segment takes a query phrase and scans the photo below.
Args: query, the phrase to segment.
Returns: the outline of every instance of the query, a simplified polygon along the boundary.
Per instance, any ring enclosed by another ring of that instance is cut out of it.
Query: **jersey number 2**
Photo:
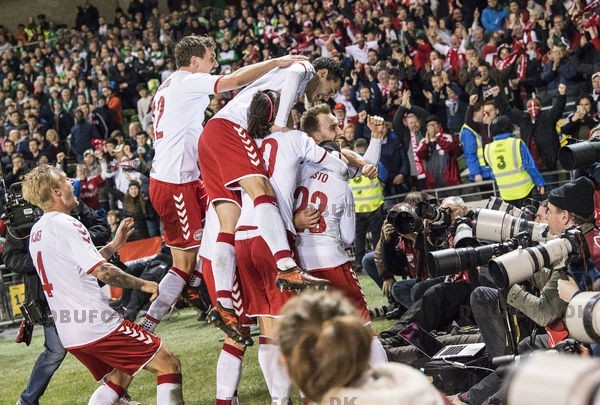
[[[48,281],[44,265],[43,263],[41,251],[37,251],[37,260],[38,270],[40,274],[40,276],[42,280],[42,287],[43,291],[47,293],[48,297],[53,297],[53,285],[50,283]]]
[[[300,199],[300,203],[295,212],[301,211],[307,208],[309,203],[317,206],[316,208],[319,212],[321,216],[317,225],[307,230],[311,233],[316,234],[325,232],[327,227],[323,214],[327,207],[328,200],[327,195],[320,191],[316,191],[309,196],[309,191],[305,186],[300,186],[295,190],[294,199]]]
[[[152,103],[152,113],[154,125],[155,141],[161,139],[164,135],[163,131],[159,131],[159,124],[163,114],[165,105],[165,99],[162,95],[157,101]]]

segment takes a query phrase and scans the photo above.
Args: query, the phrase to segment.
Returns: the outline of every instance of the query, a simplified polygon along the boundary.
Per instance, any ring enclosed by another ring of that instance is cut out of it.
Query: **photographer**
[[[561,272],[549,270],[533,276],[533,284],[542,287],[542,293],[539,297],[526,291],[520,285],[513,285],[507,293],[506,303],[524,314],[540,326],[546,327],[549,332],[553,331],[552,336],[540,335],[524,338],[519,344],[519,354],[536,349],[547,349],[550,343],[555,344],[566,337],[566,332],[557,321],[564,315],[567,304],[559,298],[557,287]],[[592,182],[586,178],[581,178],[550,191],[548,202],[547,219],[550,234],[560,235],[564,230],[573,225],[580,226],[590,249],[593,249],[594,243],[593,238],[597,233],[593,224],[593,196],[594,188]],[[490,358],[507,354],[511,351],[507,346],[508,336],[499,304],[500,290],[480,286],[471,295],[471,307],[487,349]],[[501,378],[494,372],[470,389],[464,397],[471,404],[480,403],[497,392],[501,384]],[[589,279],[593,282],[599,275],[597,268],[588,260],[584,263],[569,263],[569,270],[581,286]],[[598,261],[598,254],[592,251],[590,260]],[[499,392],[500,398],[505,393]],[[537,211],[543,210],[543,205]],[[543,219],[543,214],[539,218]]]
[[[414,322],[427,330],[445,330],[451,322],[461,316],[461,307],[468,304],[468,299],[474,288],[478,285],[477,274],[470,269],[466,269],[446,278],[438,278],[424,281],[416,284],[412,289],[412,295],[416,299],[400,319],[398,324],[388,331],[383,333],[381,337],[390,337],[407,325]],[[450,211],[450,223],[454,223],[457,218],[464,217],[469,209],[460,197],[449,197],[443,200],[441,207]],[[448,248],[453,246],[453,236],[446,227],[445,234]],[[419,299],[420,291],[424,291]]]
[[[45,338],[44,349],[35,364],[26,388],[21,395],[19,404],[36,404],[44,393],[47,386],[53,374],[57,370],[66,354],[65,350],[58,336],[54,322],[50,316],[50,311],[42,289],[41,283],[29,253],[29,239],[30,227],[24,229],[8,231],[2,258],[8,270],[22,274],[25,287],[25,302],[28,304],[33,302],[43,317],[35,322],[43,325]],[[89,231],[93,243],[97,246],[104,246],[110,238],[110,230],[101,217],[81,202],[70,214],[81,221]]]

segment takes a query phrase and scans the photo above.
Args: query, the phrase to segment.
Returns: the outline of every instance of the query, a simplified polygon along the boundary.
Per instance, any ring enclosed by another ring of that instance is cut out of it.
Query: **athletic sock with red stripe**
[[[159,295],[151,305],[141,325],[143,328],[153,333],[157,325],[167,313],[180,295],[189,279],[189,275],[176,267],[172,267],[163,278],[159,284]]]

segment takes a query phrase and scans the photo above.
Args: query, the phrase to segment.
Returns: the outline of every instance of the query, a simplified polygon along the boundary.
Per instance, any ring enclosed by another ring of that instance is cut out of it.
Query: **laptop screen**
[[[430,357],[434,356],[445,347],[444,345],[433,336],[416,324],[412,323],[398,333],[405,340]]]

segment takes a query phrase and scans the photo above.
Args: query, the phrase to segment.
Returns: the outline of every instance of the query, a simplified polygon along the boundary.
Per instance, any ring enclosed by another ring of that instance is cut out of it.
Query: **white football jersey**
[[[42,287],[53,315],[58,334],[64,347],[71,348],[89,344],[103,338],[112,332],[121,324],[122,320],[116,311],[109,306],[95,278],[90,273],[105,261],[93,244],[89,233],[83,224],[69,215],[58,212],[50,212],[43,215],[33,227],[30,236],[29,252],[42,283]]]
[[[197,162],[198,158],[198,141],[203,128],[203,123],[205,116],[205,110],[209,103],[209,95],[215,94],[218,81],[222,76],[200,73],[193,74],[189,72],[178,70],[171,75],[159,88],[152,102],[152,113],[155,137],[154,143],[155,155],[150,176],[155,179],[169,183],[180,184],[198,180],[200,175]]]
[[[316,144],[308,135],[301,131],[293,130],[293,131],[273,133],[262,139],[255,140],[262,154],[265,164],[265,168],[275,192],[279,211],[284,222],[286,229],[293,234],[296,234],[293,222],[293,195],[296,185],[296,178],[299,166],[305,162],[314,162],[318,164],[327,156],[327,152]],[[242,200],[242,212],[237,226],[255,226],[254,219],[254,209],[253,200],[243,191]]]
[[[214,118],[219,118],[228,120],[246,129],[248,128],[247,121],[247,112],[249,108],[253,97],[256,92],[262,90],[269,90],[280,91],[280,98],[278,110],[275,119],[275,124],[281,127],[286,127],[289,114],[295,100],[299,99],[304,93],[307,83],[314,77],[315,71],[311,63],[307,61],[299,61],[285,68],[275,68],[244,88],[234,98],[215,114]]]
[[[355,235],[355,218],[353,196],[348,182],[327,170],[322,170],[315,173],[309,178],[299,182],[295,192],[295,210],[303,209],[309,206],[318,209],[321,213],[320,223],[314,228],[304,230],[297,234],[296,243],[301,268],[308,270],[316,270],[339,266],[349,261],[345,248],[353,243]]]

